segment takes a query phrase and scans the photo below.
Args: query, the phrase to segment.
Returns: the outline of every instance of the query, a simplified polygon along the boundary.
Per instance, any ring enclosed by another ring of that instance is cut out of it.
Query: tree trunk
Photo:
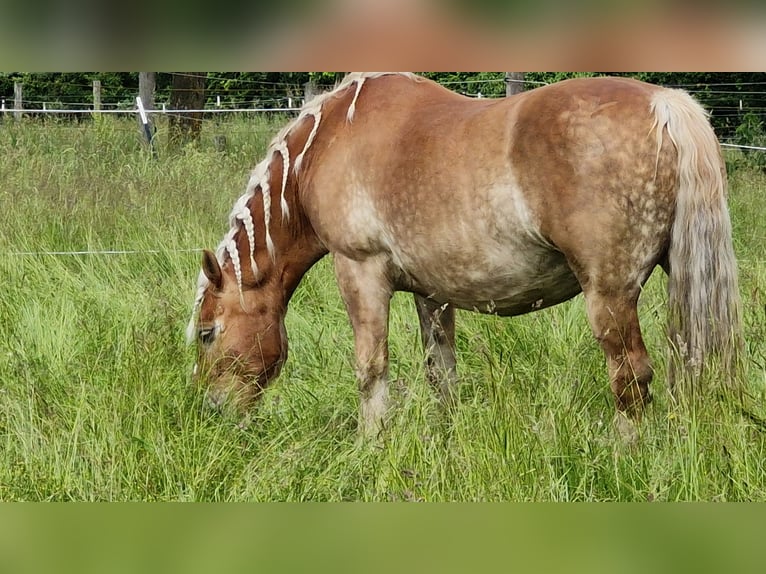
[[[168,128],[169,132],[169,140],[171,147],[175,147],[199,140],[202,124],[202,112],[183,112],[178,110],[203,110],[205,99],[206,73],[196,72],[172,73],[172,86],[169,105],[170,109]]]

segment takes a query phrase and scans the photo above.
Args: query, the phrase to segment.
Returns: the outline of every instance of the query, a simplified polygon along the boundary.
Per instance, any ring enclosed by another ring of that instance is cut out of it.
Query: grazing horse
[[[657,264],[669,275],[669,336],[679,363],[697,368],[712,354],[726,367],[735,364],[740,339],[739,298],[726,195],[726,179],[719,144],[703,110],[687,93],[622,78],[572,79],[503,99],[469,99],[415,75],[394,73],[349,74],[334,90],[313,100],[274,139],[230,215],[230,228],[215,254],[205,250],[188,338],[199,340],[196,371],[207,384],[207,402],[219,408],[230,399],[246,408],[278,374],[288,354],[284,318],[290,298],[307,270],[329,252],[354,333],[362,431],[376,434],[385,418],[388,395],[388,317],[393,291],[410,291],[415,297],[430,378],[446,403],[453,402],[455,381],[454,308],[513,316],[558,304],[583,291],[591,330],[604,351],[617,411],[637,419],[651,398],[649,387],[653,372],[640,330],[636,304],[643,285]]]

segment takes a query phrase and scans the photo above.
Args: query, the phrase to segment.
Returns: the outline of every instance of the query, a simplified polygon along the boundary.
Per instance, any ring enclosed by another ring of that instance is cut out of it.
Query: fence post
[[[139,96],[144,110],[155,110],[154,96],[156,81],[156,72],[139,72]],[[147,124],[143,128],[144,130],[149,129],[149,133],[151,134],[153,129],[153,123],[147,118]],[[144,118],[139,118],[142,122]]]
[[[141,98],[143,105],[146,110],[155,110],[155,105],[154,99],[156,80],[156,72],[139,72],[139,95]]]
[[[22,117],[23,101],[22,94],[23,90],[21,82],[14,82],[14,116],[15,120],[20,120]]]
[[[153,157],[157,159],[157,153],[154,144],[152,130],[141,97],[137,95],[136,102],[140,121],[143,127],[143,133],[152,152]]]
[[[101,80],[93,80],[93,110],[97,111],[101,110]]]
[[[511,96],[520,93],[524,91],[524,84],[525,72],[505,72],[506,96]]]

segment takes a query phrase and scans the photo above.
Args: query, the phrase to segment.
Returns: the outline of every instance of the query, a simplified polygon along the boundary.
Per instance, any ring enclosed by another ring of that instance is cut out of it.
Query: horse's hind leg
[[[654,375],[648,354],[641,335],[637,311],[638,293],[622,292],[603,292],[590,288],[585,291],[588,318],[594,335],[601,345],[606,357],[612,390],[617,410],[638,421],[644,408],[651,400],[649,385]]]
[[[455,401],[455,389],[457,380],[456,369],[455,342],[455,311],[453,307],[447,304],[441,305],[430,299],[414,294],[420,326],[421,338],[426,357],[426,369],[429,382],[436,388],[443,403],[448,408],[453,406]]]

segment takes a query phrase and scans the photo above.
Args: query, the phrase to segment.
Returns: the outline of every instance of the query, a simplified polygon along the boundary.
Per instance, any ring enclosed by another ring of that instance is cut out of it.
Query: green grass
[[[381,445],[356,444],[357,393],[353,372],[353,338],[327,258],[315,267],[300,285],[286,318],[291,354],[282,376],[270,389],[247,430],[203,410],[200,393],[188,383],[193,354],[182,338],[193,298],[199,255],[186,249],[215,246],[226,230],[226,217],[268,141],[285,119],[242,119],[206,124],[201,145],[172,153],[160,145],[158,161],[142,147],[135,122],[104,118],[92,124],[0,122],[0,275],[0,500],[519,500],[766,500],[766,429],[745,415],[736,400],[710,392],[688,404],[675,404],[666,388],[665,279],[657,272],[647,285],[639,308],[647,343],[657,369],[654,396],[637,445],[627,448],[615,436],[604,358],[587,328],[582,299],[512,320],[466,313],[458,314],[459,405],[451,420],[444,416],[425,380],[414,306],[409,294],[395,296],[391,320],[392,422]],[[747,411],[765,419],[766,373],[766,238],[765,175],[739,168],[731,176],[731,202],[745,311]],[[103,249],[153,251],[141,254],[64,256],[17,253]],[[213,151],[212,136],[227,134],[228,153]]]

